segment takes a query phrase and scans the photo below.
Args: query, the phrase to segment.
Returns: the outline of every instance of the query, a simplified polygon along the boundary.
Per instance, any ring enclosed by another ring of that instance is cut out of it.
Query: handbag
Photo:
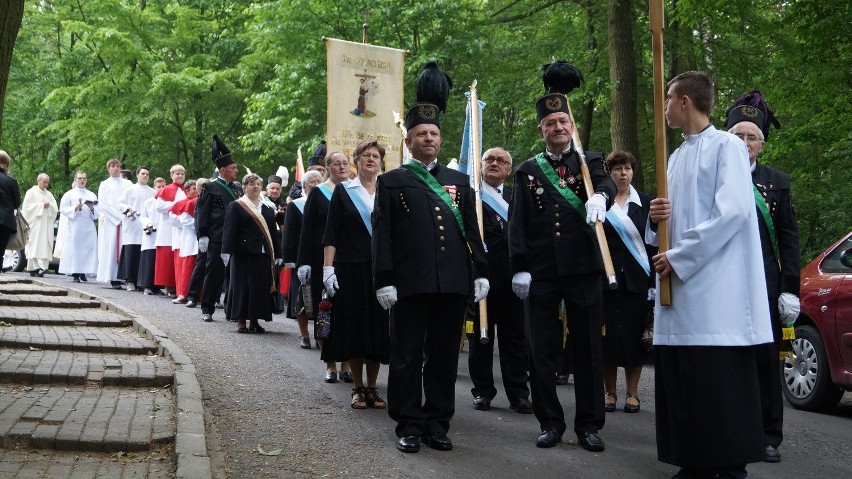
[[[14,210],[17,231],[11,235],[7,244],[6,249],[16,251],[24,248],[29,238],[29,225],[19,210]]]
[[[314,318],[314,308],[312,294],[312,288],[310,282],[301,285],[300,289],[300,293],[302,298],[302,304],[305,314],[309,318]]]
[[[653,303],[650,303],[649,311],[646,318],[645,327],[640,341],[643,347],[647,351],[651,351],[653,348],[654,324],[654,307]]]
[[[315,337],[319,339],[327,339],[330,335],[331,324],[330,324],[332,309],[332,304],[324,291],[318,308],[318,312],[315,321]]]
[[[274,314],[282,314],[286,309],[286,303],[283,296],[280,291],[280,290],[274,281],[273,285],[275,289],[270,293],[271,301],[271,312]],[[281,276],[278,274],[279,270],[276,266],[275,271],[275,278]]]

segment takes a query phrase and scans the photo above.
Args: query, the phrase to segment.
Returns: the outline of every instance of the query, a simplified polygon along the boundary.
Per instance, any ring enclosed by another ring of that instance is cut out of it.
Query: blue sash
[[[332,196],[333,192],[328,186],[323,183],[316,186],[323,193],[326,198],[326,199],[330,201]]]
[[[304,214],[304,212],[306,201],[306,197],[301,197],[293,201],[300,213]]]
[[[504,221],[508,222],[508,209],[501,204],[488,192],[481,190],[480,193],[483,202],[489,205]]]
[[[364,201],[362,197],[358,191],[354,191],[350,194],[348,190],[347,193],[348,195],[353,202],[360,215],[363,222],[370,236],[372,236],[371,212],[368,206]]]
[[[636,236],[631,235],[627,225],[624,224],[612,208],[606,214],[606,218],[616,231],[620,238],[636,261],[643,269],[646,275],[650,276],[650,266],[646,255],[642,255],[639,249],[640,245],[644,249],[644,244],[641,244],[641,237],[631,220],[630,224],[636,232]],[[639,240],[639,246],[635,240]]]

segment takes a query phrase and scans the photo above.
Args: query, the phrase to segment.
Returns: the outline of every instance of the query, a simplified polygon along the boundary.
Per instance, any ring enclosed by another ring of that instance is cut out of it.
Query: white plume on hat
[[[279,166],[277,170],[276,171],[276,176],[280,177],[282,181],[282,188],[287,186],[289,181],[289,170],[283,166]]]

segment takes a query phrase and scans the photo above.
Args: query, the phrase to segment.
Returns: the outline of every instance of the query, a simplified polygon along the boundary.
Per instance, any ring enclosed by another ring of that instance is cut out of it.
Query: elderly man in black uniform
[[[488,337],[492,339],[484,345],[479,342],[478,314],[470,320],[467,329],[470,349],[468,357],[469,373],[474,386],[471,390],[474,408],[478,410],[489,410],[498,390],[494,387],[493,358],[495,325],[498,342],[500,368],[504,387],[511,409],[524,414],[531,414],[533,410],[527,384],[527,348],[523,322],[523,302],[512,293],[507,234],[508,234],[509,206],[512,200],[513,189],[503,183],[512,170],[512,157],[506,150],[496,147],[486,151],[481,159],[483,182],[480,189],[483,205],[483,228],[488,260],[490,294],[487,303]]]
[[[212,322],[215,308],[224,287],[226,269],[221,257],[222,238],[225,215],[228,204],[242,196],[242,188],[234,182],[238,173],[237,165],[230,152],[218,137],[213,135],[212,158],[218,170],[218,177],[206,184],[203,194],[199,197],[196,207],[196,229],[200,252],[205,252],[207,256],[206,272],[201,300],[202,320],[206,322]]]
[[[760,91],[753,90],[733,103],[726,113],[726,128],[745,142],[751,166],[766,282],[768,290],[769,306],[774,342],[766,344],[764,353],[758,357],[758,376],[760,387],[764,434],[766,444],[764,461],[769,462],[779,462],[781,458],[778,447],[782,441],[783,411],[781,363],[779,356],[779,345],[782,341],[782,327],[795,321],[799,312],[800,256],[798,226],[791,193],[791,179],[788,174],[761,164],[757,160],[769,135],[769,125],[781,126],[767,106]]]
[[[391,344],[388,380],[388,409],[390,417],[397,422],[398,450],[411,453],[419,451],[421,440],[435,450],[451,450],[453,446],[446,434],[454,411],[455,386],[459,353],[459,335],[462,331],[466,304],[471,294],[477,302],[487,295],[488,282],[485,278],[487,263],[477,224],[474,200],[468,176],[439,165],[437,159],[441,144],[439,117],[445,106],[450,80],[432,63],[428,63],[418,82],[417,101],[406,115],[407,136],[405,142],[414,159],[401,167],[379,176],[373,217],[374,229],[372,238],[374,283],[378,300],[384,309],[391,309]]]
[[[564,300],[567,314],[570,347],[574,360],[576,409],[574,427],[579,444],[589,451],[603,451],[604,443],[597,434],[604,424],[601,329],[603,282],[601,254],[590,224],[602,220],[616,193],[615,182],[605,173],[601,153],[585,152],[595,195],[586,199],[578,154],[572,146],[573,125],[566,94],[582,83],[582,75],[569,63],[560,61],[545,67],[544,77],[547,93],[536,102],[539,133],[546,143],[546,150],[521,164],[515,172],[515,190],[512,213],[509,222],[509,244],[513,291],[525,301],[526,331],[531,356],[530,367],[532,402],[541,430],[536,443],[538,447],[552,447],[559,443],[566,428],[564,413],[556,392],[555,377],[557,359],[562,349],[563,327],[558,314],[559,303]]]

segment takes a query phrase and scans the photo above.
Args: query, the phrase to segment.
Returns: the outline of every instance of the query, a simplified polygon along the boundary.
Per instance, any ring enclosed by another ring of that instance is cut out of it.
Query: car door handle
[[[821,305],[820,311],[824,313],[825,312],[828,310],[828,307],[824,305],[822,307]]]

